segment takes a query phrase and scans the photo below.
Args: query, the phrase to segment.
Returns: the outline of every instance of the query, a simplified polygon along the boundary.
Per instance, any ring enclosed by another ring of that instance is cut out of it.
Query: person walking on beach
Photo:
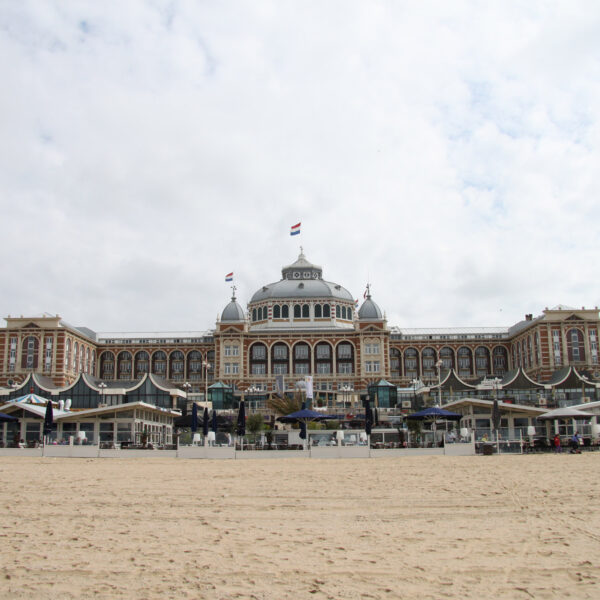
[[[579,449],[580,443],[580,439],[576,430],[571,439],[571,453],[576,453],[580,454],[581,450]]]
[[[562,452],[560,436],[557,433],[554,437],[553,441],[555,453],[560,453]]]

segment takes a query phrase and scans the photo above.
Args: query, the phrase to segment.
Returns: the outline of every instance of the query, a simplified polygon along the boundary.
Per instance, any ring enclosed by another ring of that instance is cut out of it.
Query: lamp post
[[[205,370],[205,394],[204,399],[205,407],[208,400],[208,371],[212,366],[207,360],[202,362],[202,364]]]
[[[100,387],[101,400],[101,404],[104,404],[104,391],[107,387],[107,384],[103,382],[100,382],[98,385],[99,389]]]
[[[256,411],[256,398],[251,397],[260,391],[261,391],[257,386],[253,385],[247,389],[247,393],[249,394],[249,399],[251,402],[249,408],[252,409],[252,400],[254,400],[254,411]]]
[[[441,409],[441,369],[443,365],[443,360],[439,359],[436,364],[436,366],[438,370],[438,405]]]
[[[186,404],[186,411],[189,401],[189,392],[192,386],[190,382],[185,381],[182,385],[183,390],[184,389]]]

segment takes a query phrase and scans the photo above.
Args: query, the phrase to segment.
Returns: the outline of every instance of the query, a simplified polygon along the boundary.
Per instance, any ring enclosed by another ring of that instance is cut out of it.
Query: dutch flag
[[[233,281],[233,271],[225,276],[225,280],[226,282],[230,282]]]
[[[295,225],[291,226],[291,228],[290,235],[292,236],[300,234],[300,230],[301,224],[300,222]]]

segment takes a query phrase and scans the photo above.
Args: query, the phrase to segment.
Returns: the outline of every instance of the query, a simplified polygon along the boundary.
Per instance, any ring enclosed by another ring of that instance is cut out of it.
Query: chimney
[[[525,320],[528,321],[532,321],[533,315],[531,314],[526,314],[525,316]]]

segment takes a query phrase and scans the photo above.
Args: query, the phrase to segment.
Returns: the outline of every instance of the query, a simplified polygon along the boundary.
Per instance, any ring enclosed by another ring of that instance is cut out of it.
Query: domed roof
[[[383,315],[381,310],[379,307],[371,298],[370,292],[368,291],[366,300],[363,303],[358,312],[359,319],[372,320],[383,320]]]
[[[231,301],[225,308],[222,313],[221,317],[221,321],[229,321],[227,322],[236,321],[245,321],[245,315],[243,310],[241,306],[237,303],[235,295],[231,298]]]
[[[326,281],[322,279],[322,268],[309,262],[301,251],[297,262],[282,268],[282,280],[265,285],[252,296],[250,304],[270,299],[317,298],[328,298],[353,301],[353,297],[348,290],[336,283]]]

